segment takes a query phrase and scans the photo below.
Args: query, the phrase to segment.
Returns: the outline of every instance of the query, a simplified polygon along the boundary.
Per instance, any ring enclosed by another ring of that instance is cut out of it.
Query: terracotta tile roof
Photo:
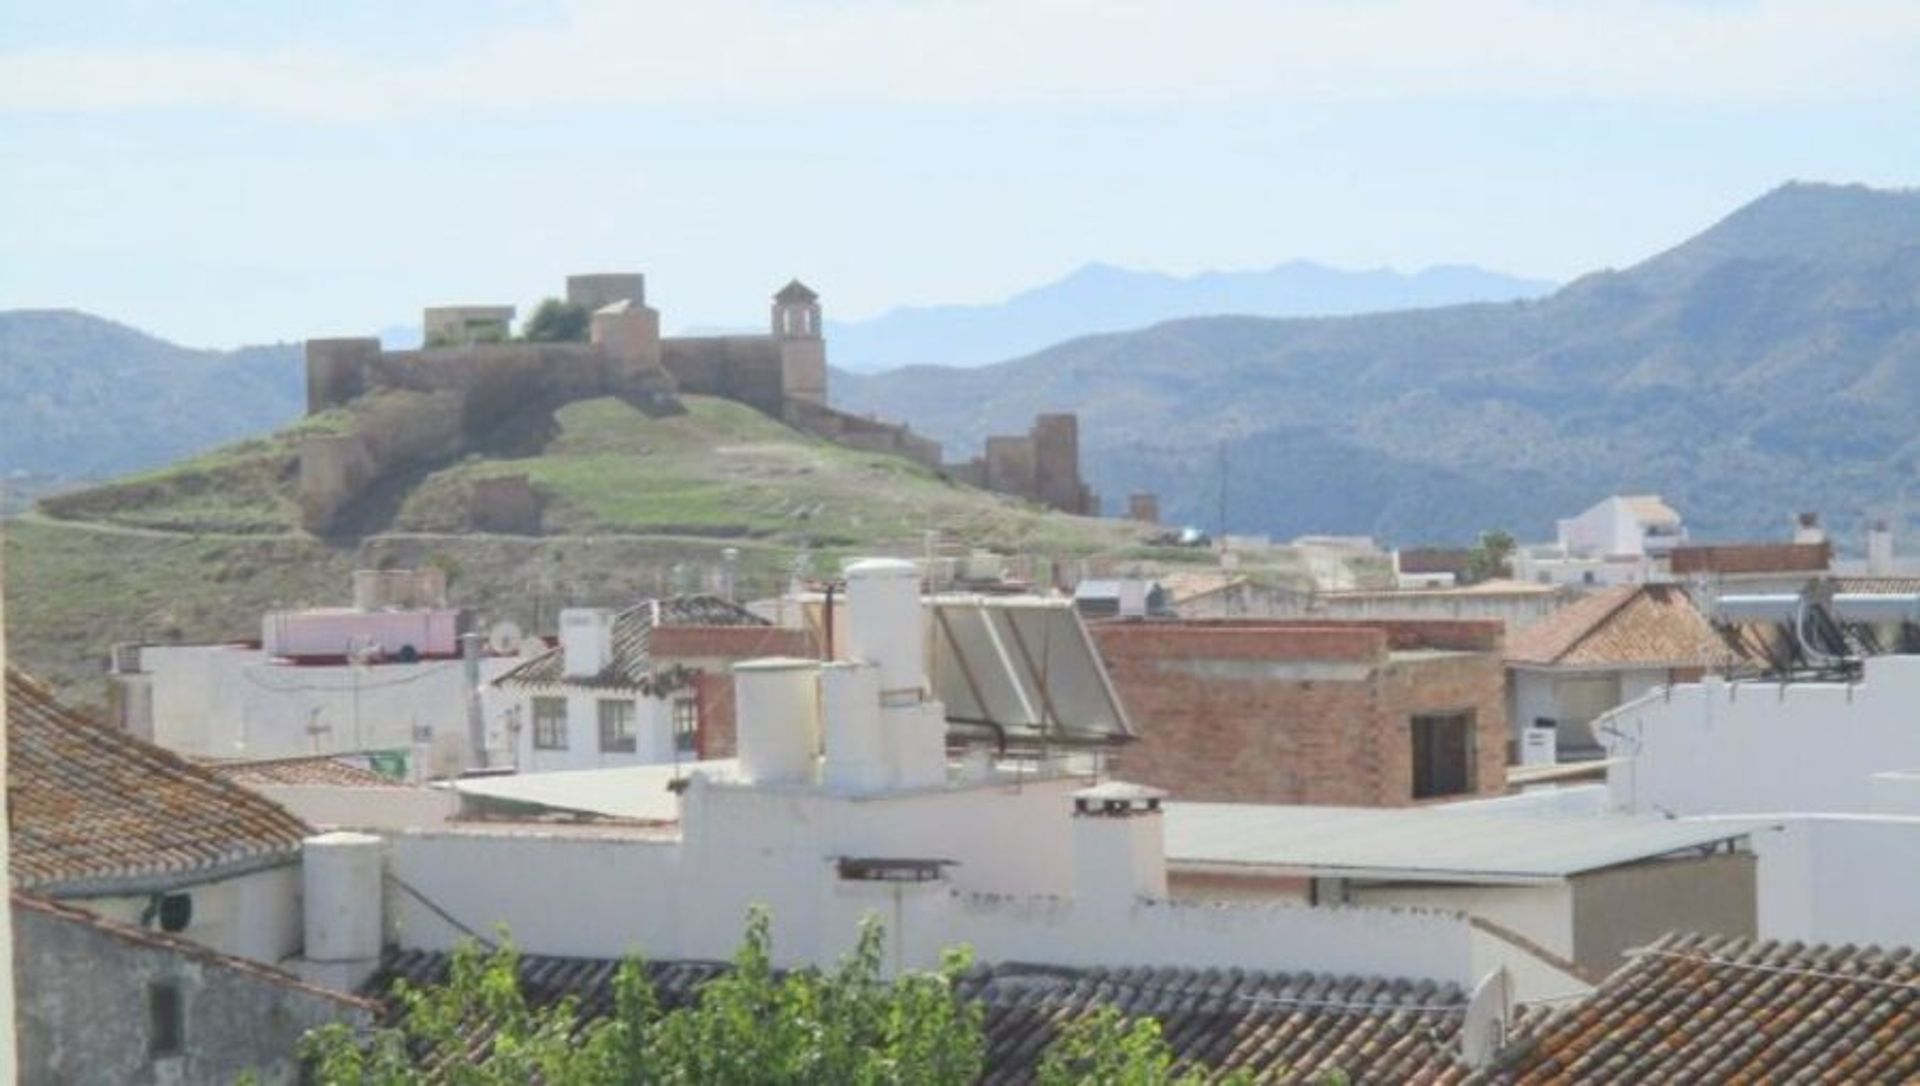
[[[1866,576],[1834,577],[1832,582],[1835,592],[1847,594],[1870,594],[1903,595],[1920,593],[1920,577],[1875,575]]]
[[[382,1004],[365,997],[304,982],[296,975],[256,961],[224,954],[182,937],[111,920],[72,906],[15,889],[11,893],[11,904],[16,913],[31,912],[62,922],[85,926],[117,940],[177,955],[204,965],[244,975],[256,980],[334,1001],[354,1010],[377,1014]]]
[[[1607,979],[1591,998],[1524,1025],[1489,1080],[1530,1084],[1749,1083],[1800,1082],[1853,1083],[1909,1083],[1920,1081],[1920,960],[1913,949],[1831,947],[1681,934],[1664,938]]]
[[[317,755],[313,756],[250,760],[214,761],[201,763],[209,770],[227,781],[251,787],[266,785],[312,785],[379,788],[408,787],[405,783],[339,756]]]
[[[8,755],[7,787],[12,838],[10,871],[14,886],[58,897],[152,892],[297,861],[302,839],[313,831],[291,813],[263,797],[171,752],[88,720],[58,704],[44,685],[9,667],[6,674]]]
[[[1509,637],[1506,658],[1510,664],[1575,667],[1688,667],[1721,666],[1731,661],[1733,655],[1683,589],[1674,585],[1626,585],[1605,589],[1571,603]]]
[[[1832,553],[1830,543],[1809,544],[1779,543],[1753,543],[1679,546],[1669,552],[1669,569],[1675,574],[1821,573],[1829,569]]]
[[[722,627],[747,626],[772,627],[771,622],[729,601],[709,594],[645,600],[616,614],[613,625],[611,662],[599,675],[581,678],[566,678],[562,649],[556,646],[499,677],[495,684],[509,686],[570,686],[607,689],[642,689],[649,680],[648,648],[651,632],[656,625]]]
[[[1425,982],[1199,969],[1087,969],[1007,964],[976,967],[961,983],[964,996],[983,1001],[987,1051],[986,1084],[1027,1084],[1061,1025],[1102,1005],[1113,1004],[1129,1014],[1155,1016],[1176,1056],[1219,1070],[1246,1069],[1260,1081],[1309,1081],[1338,1067],[1353,1082],[1440,1084],[1464,1081],[1468,1073],[1451,1049],[1466,999],[1460,989]],[[523,956],[520,964],[523,989],[537,1005],[575,996],[586,1019],[610,1014],[616,961]],[[391,953],[361,993],[385,999],[396,979],[416,984],[443,981],[449,970],[449,955],[413,951]],[[672,1008],[692,1002],[700,986],[727,968],[719,962],[649,962],[646,967],[664,1006]],[[484,1049],[486,1028],[480,1027],[469,1051]]]

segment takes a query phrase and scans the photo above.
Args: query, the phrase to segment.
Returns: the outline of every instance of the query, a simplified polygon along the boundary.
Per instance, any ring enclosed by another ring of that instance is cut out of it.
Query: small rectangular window
[[[180,1055],[184,1050],[184,1005],[183,994],[177,982],[165,981],[152,984],[149,989],[150,1031],[149,1053],[153,1057],[166,1057]]]
[[[695,699],[688,697],[674,698],[672,705],[672,724],[676,750],[685,753],[697,752],[699,736],[698,704]]]
[[[567,724],[567,703],[564,697],[534,697],[532,701],[533,742],[536,749],[555,750],[564,750],[568,747]]]
[[[637,750],[635,724],[635,706],[631,700],[601,700],[599,706],[600,750],[609,753],[631,753]]]
[[[1475,739],[1472,712],[1413,716],[1410,723],[1413,768],[1412,797],[1418,799],[1467,793],[1474,790]]]

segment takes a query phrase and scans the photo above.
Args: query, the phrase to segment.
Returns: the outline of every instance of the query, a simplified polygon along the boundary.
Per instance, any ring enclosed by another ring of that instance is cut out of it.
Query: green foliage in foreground
[[[664,1010],[638,958],[626,961],[616,976],[612,1016],[583,1024],[573,997],[539,1009],[529,1005],[518,983],[519,954],[509,941],[489,953],[470,943],[456,951],[447,983],[397,989],[405,1013],[400,1025],[362,1035],[341,1022],[310,1032],[301,1049],[318,1082],[332,1086],[412,1086],[436,1081],[468,1086],[679,1084],[807,1086],[958,1086],[976,1081],[985,1069],[986,1046],[981,1005],[961,998],[957,983],[971,961],[965,949],[947,951],[939,971],[881,979],[884,928],[871,916],[862,925],[855,950],[832,971],[773,972],[768,915],[755,909],[732,969],[704,985],[694,1005]],[[1203,1069],[1179,1070],[1153,1019],[1128,1020],[1110,1008],[1065,1026],[1038,1070],[1043,1086],[1186,1086],[1211,1081]],[[476,1055],[468,1047],[481,1021],[493,1027],[490,1049]]]
[[[695,1005],[664,1011],[638,960],[626,961],[616,977],[614,1015],[582,1025],[573,998],[542,1008],[530,1007],[518,984],[518,955],[510,943],[489,954],[469,944],[457,951],[447,984],[400,989],[405,1015],[401,1027],[377,1030],[369,1040],[338,1023],[309,1034],[303,1050],[322,1083],[393,1086],[444,1080],[466,1086],[502,1086],[539,1081],[555,1086],[650,1083],[827,1084],[961,1084],[976,1080],[984,1064],[984,1039],[978,1006],[960,999],[955,982],[970,962],[965,952],[950,952],[937,973],[906,974],[887,984],[880,979],[884,931],[872,920],[863,924],[856,949],[834,971],[773,973],[768,915],[756,910],[732,969],[703,986]],[[466,1050],[474,1022],[495,1024],[490,1052],[476,1062]]]

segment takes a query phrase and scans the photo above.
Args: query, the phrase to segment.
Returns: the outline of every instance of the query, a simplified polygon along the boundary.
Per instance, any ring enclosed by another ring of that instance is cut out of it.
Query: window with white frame
[[[635,705],[633,701],[608,699],[598,702],[600,748],[603,753],[632,753],[637,750]]]
[[[553,750],[563,750],[568,748],[567,721],[567,703],[564,697],[535,697],[531,701],[534,749]]]

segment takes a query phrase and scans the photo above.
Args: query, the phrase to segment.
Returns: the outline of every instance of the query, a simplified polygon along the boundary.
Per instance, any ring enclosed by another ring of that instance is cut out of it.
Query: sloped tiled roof
[[[267,759],[206,762],[205,767],[227,781],[251,787],[266,785],[290,785],[383,788],[406,787],[405,783],[335,755],[317,755]]]
[[[796,278],[790,281],[775,294],[774,299],[779,302],[786,303],[810,303],[818,300],[818,295]]]
[[[1688,667],[1721,665],[1729,661],[1730,652],[1704,616],[1679,585],[1622,585],[1604,589],[1565,606],[1509,637],[1506,656],[1508,663],[1542,666],[1587,667]]]
[[[507,686],[571,686],[613,689],[641,689],[649,676],[648,650],[651,632],[657,626],[772,626],[767,620],[738,605],[713,595],[693,595],[645,600],[616,614],[613,624],[611,662],[598,676],[566,678],[562,648],[554,647],[501,676],[495,683]]]
[[[1920,961],[1914,950],[1819,946],[1678,934],[1642,951],[1580,1003],[1532,1021],[1509,1046],[1491,1081],[1537,1084],[1754,1083],[1909,1083],[1920,1081]]]
[[[1902,595],[1920,593],[1920,577],[1910,576],[1868,575],[1835,577],[1831,580],[1836,593],[1857,594]]]
[[[1062,1026],[1104,1004],[1158,1019],[1175,1056],[1221,1071],[1244,1068],[1260,1081],[1309,1081],[1336,1068],[1354,1082],[1454,1084],[1468,1075],[1451,1048],[1466,1001],[1457,987],[1402,980],[1196,969],[1086,969],[1006,964],[977,967],[961,981],[962,995],[983,1002],[987,1068],[982,1084],[1030,1083],[1044,1052]],[[588,1020],[611,1014],[616,961],[528,956],[520,960],[523,990],[537,1006],[574,996]],[[449,971],[449,955],[414,951],[391,953],[361,993],[385,999],[397,979],[416,984],[444,981]],[[728,968],[719,962],[650,962],[645,966],[664,1007],[690,1004],[699,987]],[[468,1051],[484,1051],[486,1028],[480,1026]]]
[[[146,893],[297,861],[302,839],[313,831],[298,818],[271,801],[169,751],[88,720],[58,704],[44,685],[9,667],[6,678],[9,757],[7,776],[13,886],[53,896]]]

